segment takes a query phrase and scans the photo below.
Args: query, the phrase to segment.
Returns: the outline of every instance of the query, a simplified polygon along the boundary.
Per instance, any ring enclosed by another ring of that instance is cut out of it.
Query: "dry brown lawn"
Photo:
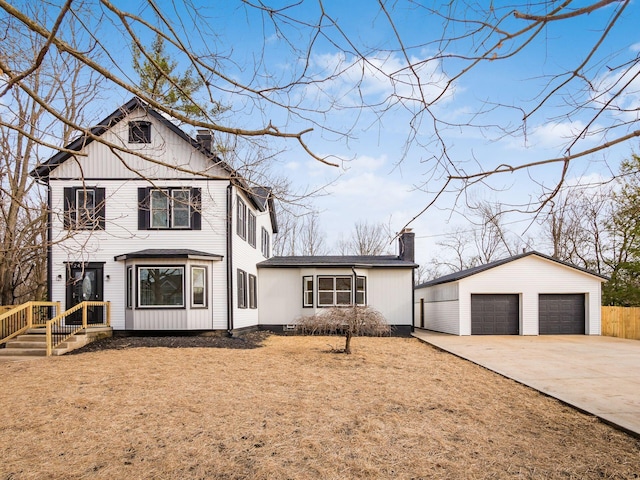
[[[342,346],[339,338],[270,336],[262,349],[242,350],[207,348],[140,348],[109,350],[16,363],[0,363],[0,479],[82,478],[87,479],[292,479],[563,478],[640,478],[640,441],[539,393],[413,339],[387,338],[355,338],[353,356],[327,353],[330,346]]]

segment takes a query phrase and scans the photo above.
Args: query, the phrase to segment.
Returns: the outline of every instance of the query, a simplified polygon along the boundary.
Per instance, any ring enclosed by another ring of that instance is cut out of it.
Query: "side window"
[[[248,242],[252,247],[256,248],[256,217],[254,213],[249,210],[248,213]]]
[[[147,144],[151,142],[151,123],[147,121],[133,121],[129,123],[129,143]]]
[[[353,301],[352,298],[352,289],[353,277],[349,276],[318,276],[318,307],[325,307],[351,305]],[[364,282],[362,293],[364,298]]]
[[[261,248],[262,254],[267,258],[271,257],[270,256],[270,238],[269,234],[266,229],[262,226],[261,237]]]
[[[245,204],[239,196],[237,198],[237,233],[242,239],[246,239],[246,213],[247,209]]]
[[[366,277],[358,276],[356,280],[356,305],[366,305]]]
[[[257,308],[257,279],[255,275],[249,274],[248,277],[248,281],[249,287],[248,291],[249,295],[249,308],[253,309]]]
[[[191,307],[206,307],[206,300],[207,296],[206,292],[207,282],[206,267],[191,267],[191,282],[192,298]]]
[[[105,189],[96,187],[65,187],[63,192],[64,196],[64,211],[63,218],[64,228],[68,230],[105,230]]]
[[[237,274],[237,288],[238,304],[238,308],[247,308],[247,273],[242,270],[238,269]]]
[[[131,309],[133,304],[133,284],[134,286],[133,277],[133,268],[128,266],[126,271],[127,275],[126,282],[127,282],[126,289],[126,308]]]
[[[303,276],[303,307],[307,308],[309,307],[313,307],[313,276]]]

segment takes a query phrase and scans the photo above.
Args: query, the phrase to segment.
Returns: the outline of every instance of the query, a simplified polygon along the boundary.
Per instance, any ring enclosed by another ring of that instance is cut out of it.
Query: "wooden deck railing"
[[[34,327],[44,326],[49,318],[60,313],[60,302],[41,302],[31,301],[15,307],[1,314],[0,315],[0,344],[6,343],[10,339],[15,337]]]
[[[603,306],[601,309],[601,335],[610,336],[636,340],[640,340],[640,307],[625,307]]]
[[[81,330],[86,329],[90,326],[110,326],[110,321],[111,309],[110,302],[100,301],[86,301],[78,304],[46,322],[46,330],[47,356],[50,356],[55,348],[67,339],[76,333]],[[102,311],[94,312],[94,317],[90,323],[88,320],[90,309],[100,308]],[[77,318],[73,321],[69,321],[71,316],[81,311],[81,322]]]

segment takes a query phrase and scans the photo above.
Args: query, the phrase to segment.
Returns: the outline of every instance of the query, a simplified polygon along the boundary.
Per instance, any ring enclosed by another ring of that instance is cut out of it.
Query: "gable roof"
[[[207,156],[232,175],[234,174],[233,169],[209,150],[201,143],[189,136],[184,131],[154,109],[137,97],[136,96],[120,107],[89,130],[90,134],[83,134],[65,146],[65,150],[79,151],[94,141],[96,136],[100,136],[122,120],[128,115],[137,109],[141,109],[168,128],[174,133],[187,142],[194,148]],[[47,178],[51,172],[71,157],[72,153],[65,151],[60,151],[49,159],[32,170],[31,175],[38,178]]]
[[[579,271],[599,278],[605,281],[609,280],[609,277],[597,273],[554,258],[536,251],[529,251],[517,255],[496,261],[450,274],[425,282],[416,286],[415,289],[427,287],[452,282],[457,281],[484,271],[533,255],[537,256],[544,259]]]
[[[306,267],[329,268],[334,267],[353,268],[416,268],[418,265],[413,262],[402,260],[397,256],[389,255],[385,256],[276,256],[257,264],[257,268],[295,268]]]
[[[277,233],[277,225],[271,188],[258,186],[250,188],[231,166],[222,160],[201,142],[193,138],[172,122],[138,97],[134,97],[113,112],[89,130],[90,134],[83,134],[65,146],[65,151],[60,151],[43,163],[32,170],[29,174],[36,178],[47,178],[53,170],[62,164],[73,155],[70,151],[80,151],[95,140],[95,136],[100,136],[137,109],[142,109],[149,115],[162,124],[175,134],[229,173],[230,177],[234,179],[246,193],[248,197],[258,210],[265,212],[267,205],[270,209],[271,220],[274,233]]]

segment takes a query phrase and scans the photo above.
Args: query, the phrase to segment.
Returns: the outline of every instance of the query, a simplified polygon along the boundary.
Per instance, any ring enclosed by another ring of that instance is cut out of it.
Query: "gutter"
[[[233,336],[232,332],[234,327],[233,310],[233,270],[232,241],[233,237],[232,226],[233,213],[232,202],[233,197],[232,182],[230,181],[227,187],[227,194],[226,198],[227,204],[226,234],[227,272],[227,332],[228,336]]]

